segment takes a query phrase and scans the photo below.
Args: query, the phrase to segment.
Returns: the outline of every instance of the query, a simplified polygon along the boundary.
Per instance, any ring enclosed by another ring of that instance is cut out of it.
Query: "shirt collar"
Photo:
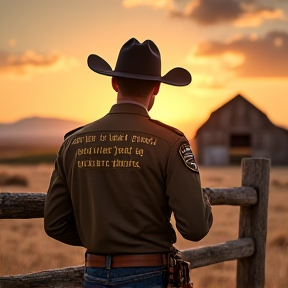
[[[148,117],[149,119],[150,117],[146,108],[137,102],[135,103],[130,102],[132,101],[126,102],[127,101],[119,103],[113,105],[109,113],[110,114],[136,114]]]
[[[146,110],[148,114],[148,111],[145,105],[143,105],[143,104],[136,101],[130,100],[118,100],[118,104],[121,104],[128,103],[140,106]]]

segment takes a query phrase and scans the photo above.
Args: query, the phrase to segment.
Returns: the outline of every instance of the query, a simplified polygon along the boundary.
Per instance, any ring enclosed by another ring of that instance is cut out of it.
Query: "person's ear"
[[[155,86],[153,91],[153,95],[157,95],[160,89],[160,86],[161,82],[158,82]]]
[[[112,86],[115,92],[118,92],[119,91],[119,87],[117,81],[118,80],[114,77],[112,77],[111,83],[112,81]]]
[[[154,104],[155,100],[155,95],[151,95],[149,101],[147,108],[148,111],[150,111]]]
[[[158,94],[160,87],[161,82],[158,82],[154,87],[153,92],[152,90],[152,95],[150,97],[148,105],[147,110],[150,111],[154,104],[155,100],[155,96]]]

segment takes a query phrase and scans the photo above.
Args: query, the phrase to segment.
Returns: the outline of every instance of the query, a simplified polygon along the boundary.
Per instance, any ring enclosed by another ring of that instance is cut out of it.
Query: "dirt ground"
[[[23,274],[50,269],[83,264],[84,249],[63,244],[48,237],[43,230],[43,219],[15,220],[2,220],[0,222],[0,275],[8,275]],[[288,282],[288,200],[288,167],[271,167],[268,219],[268,230],[266,250],[266,288],[288,288]],[[176,245],[177,249],[185,249],[221,243],[238,238],[239,207],[225,206],[213,206],[214,223],[208,235],[202,240],[196,243],[185,240],[178,234],[178,239]],[[236,287],[236,261],[230,261],[192,270],[191,275],[195,288],[229,288]],[[0,192],[45,192],[48,185],[53,165],[44,165],[18,166],[0,165],[0,174],[5,173],[9,175],[22,175],[28,180],[28,187],[12,186],[0,186]],[[200,171],[203,187],[232,187],[241,185],[241,167],[212,168],[202,167]]]

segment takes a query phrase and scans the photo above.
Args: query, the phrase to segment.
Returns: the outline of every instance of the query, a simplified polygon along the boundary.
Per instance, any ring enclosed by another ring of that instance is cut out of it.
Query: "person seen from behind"
[[[171,287],[192,287],[189,277],[189,268],[179,255],[173,245],[176,241],[175,231],[170,221],[173,212],[178,230],[184,238],[193,241],[198,241],[207,235],[212,224],[213,220],[209,199],[203,195],[198,167],[188,141],[184,134],[177,129],[150,118],[148,111],[152,108],[161,83],[177,86],[184,86],[191,83],[191,75],[187,70],[177,67],[161,77],[161,59],[159,49],[153,41],[147,40],[141,43],[133,37],[125,43],[120,50],[114,71],[107,62],[99,56],[92,54],[88,57],[88,65],[94,72],[112,77],[112,86],[117,95],[117,101],[104,117],[67,133],[59,150],[45,201],[44,226],[46,233],[51,237],[65,244],[85,247],[84,287],[152,288]]]

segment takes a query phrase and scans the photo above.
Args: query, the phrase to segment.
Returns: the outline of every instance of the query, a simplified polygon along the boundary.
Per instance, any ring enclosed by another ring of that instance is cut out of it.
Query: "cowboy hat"
[[[99,56],[94,54],[89,55],[87,62],[90,69],[97,73],[110,76],[157,81],[176,86],[184,86],[189,84],[192,80],[191,75],[186,69],[178,67],[171,70],[163,76],[161,76],[161,58],[159,49],[153,41],[147,40],[141,43],[135,38],[130,38],[122,47],[119,53],[115,69],[114,71],[107,62]]]

